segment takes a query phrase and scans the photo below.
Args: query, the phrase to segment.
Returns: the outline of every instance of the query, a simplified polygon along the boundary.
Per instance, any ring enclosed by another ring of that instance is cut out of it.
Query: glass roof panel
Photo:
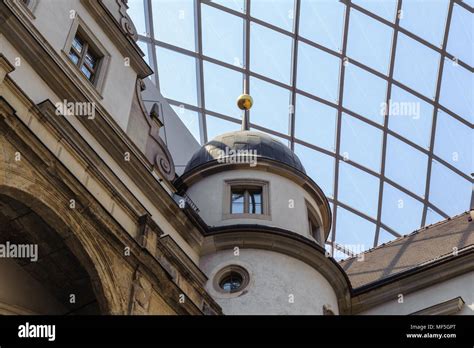
[[[294,13],[294,6],[295,8],[294,0],[280,0],[276,1],[268,0],[260,0],[251,2],[250,10],[251,16],[259,19],[268,23],[279,27],[287,31],[293,31]]]
[[[173,107],[196,139],[206,140],[227,131],[240,129],[240,112],[235,106],[235,99],[243,92],[242,79],[249,81],[249,91],[255,101],[249,118],[253,127],[278,138],[296,151],[312,179],[321,187],[334,206],[352,206],[365,212],[354,214],[359,219],[366,219],[370,227],[367,232],[360,224],[360,238],[374,239],[373,225],[379,228],[379,243],[391,239],[390,231],[405,234],[417,228],[422,221],[428,224],[469,209],[472,186],[472,124],[474,120],[473,34],[473,13],[457,0],[405,0],[400,15],[400,28],[385,21],[395,23],[397,0],[299,0],[300,12],[292,13],[294,0],[253,0],[248,17],[244,12],[249,0],[152,0],[152,22],[146,21],[143,12],[150,0],[129,1],[131,15],[139,32],[139,44],[151,60],[160,91],[173,105],[190,104],[193,111]],[[392,65],[395,69],[387,106],[388,68]],[[398,35],[394,62],[389,62],[393,33]],[[342,47],[346,47],[345,55],[344,80],[340,83]],[[450,26],[446,53],[441,45],[446,25]],[[374,194],[384,176],[394,187],[385,182],[384,191]],[[334,233],[337,243],[346,233],[339,230]],[[437,113],[437,125],[432,133],[433,112]],[[343,36],[346,14],[349,18],[347,35]],[[146,37],[154,29],[157,42]],[[442,77],[438,78],[440,59],[443,59]],[[427,200],[415,199],[424,195],[429,182]],[[336,160],[342,158],[340,168],[335,172]],[[336,225],[341,229],[340,216],[336,216]],[[369,197],[360,198],[360,192],[367,192]],[[387,139],[386,147],[382,147],[383,136]],[[439,100],[435,99],[439,81]],[[401,198],[405,208],[397,207]],[[382,157],[385,162],[383,174],[381,166]],[[193,51],[185,56],[182,49]],[[375,213],[381,203],[383,211]],[[167,43],[177,47],[163,48]],[[200,104],[200,91],[205,97]],[[293,28],[293,23],[299,23],[299,28]],[[389,119],[384,117],[388,107]],[[296,78],[291,74],[296,67]],[[274,31],[266,26],[276,26]]]
[[[425,225],[429,225],[445,220],[445,217],[437,213],[430,208],[428,208],[427,211],[427,213]]]
[[[384,74],[388,74],[391,47],[392,43],[393,29],[386,25],[356,10],[351,10],[350,16],[348,45],[347,46],[347,54],[350,59],[354,59]]]
[[[295,143],[295,152],[301,161],[307,173],[321,188],[327,197],[333,197],[334,193],[334,173],[335,161],[334,157],[327,155],[323,153]]]
[[[451,116],[442,111],[438,111],[436,130],[434,153],[447,162],[462,171],[467,175],[474,172],[473,158],[474,136],[473,131],[471,128],[455,119]]]
[[[455,3],[454,5],[447,47],[447,51],[459,59],[463,61],[472,67],[474,66],[474,52],[473,48],[474,24],[474,14],[463,8]]]
[[[241,113],[239,109],[235,107],[235,101],[237,97],[242,91],[243,80],[242,73],[205,61],[204,61],[203,65],[205,89],[205,103],[207,109],[216,112],[237,118],[241,118]]]
[[[428,156],[413,147],[398,139],[390,135],[387,137],[387,152],[385,173],[386,177],[406,188],[420,197],[423,197],[425,193],[426,175],[428,162]]]
[[[337,102],[338,98],[338,89],[340,65],[340,59],[328,53],[299,41],[298,46],[298,57],[297,88],[304,91],[332,102]]]
[[[275,131],[285,134],[289,134],[289,123],[290,101],[290,91],[259,79],[251,77],[250,80],[250,89],[254,102],[252,109],[250,111],[250,119],[251,123],[273,129]]]
[[[441,47],[443,40],[449,1],[450,0],[409,0],[402,2],[402,8],[403,14],[399,24],[404,28],[407,29],[423,39],[424,39],[438,47]]]
[[[420,228],[423,209],[423,204],[419,201],[406,194],[387,183],[384,184],[382,211],[382,222],[389,227],[400,234],[407,234]]]
[[[320,44],[333,50],[340,52],[342,48],[342,36],[344,24],[345,5],[340,2],[336,2],[333,0],[322,0],[318,1],[310,0],[301,0],[299,35],[316,43]]]
[[[218,9],[203,4],[201,5],[202,27],[202,36],[203,54],[205,55],[242,68],[244,64],[243,53],[243,20],[236,16],[227,13]]]
[[[346,249],[357,254],[373,247],[375,235],[375,224],[343,208],[338,206],[337,209],[336,235],[337,243]],[[364,231],[364,233],[360,233],[359,231]]]
[[[472,182],[471,182],[457,174],[445,166],[434,160],[432,162],[432,167],[430,191],[429,201],[450,216],[454,216],[470,209],[470,205],[472,186]],[[447,183],[449,183],[449,187],[447,187]]]
[[[389,119],[388,126],[390,129],[423,148],[428,149],[430,145],[433,110],[433,105],[394,85],[392,87],[390,101],[387,106],[389,113]]]
[[[471,123],[474,123],[474,95],[473,91],[474,81],[474,74],[449,59],[445,59],[444,63],[443,78],[441,83],[440,102],[442,105]]]
[[[334,108],[309,98],[302,95],[298,94],[296,98],[295,119],[295,134],[296,138],[333,152],[335,151],[335,136],[337,117],[337,110]]]
[[[286,84],[290,83],[292,45],[292,39],[288,36],[273,30],[252,22],[250,30],[251,31],[250,48],[250,69],[251,71]]]
[[[339,193],[339,200],[357,210],[373,218],[377,217],[378,200],[379,192],[379,180],[378,178],[340,160],[339,165],[339,178],[340,182]]]
[[[156,49],[158,68],[158,72],[160,80],[160,88],[164,97],[189,104],[193,105],[197,105],[197,97],[196,62],[195,58],[170,50],[162,48],[157,46]]]
[[[195,26],[194,5],[192,1],[186,0],[152,0],[152,12],[159,15],[159,20],[153,20],[153,27],[155,39],[193,51],[195,50]]]
[[[241,129],[241,124],[232,122],[216,117],[210,115],[206,115],[207,135],[208,141],[212,140],[215,137],[224,133],[235,131]]]
[[[383,132],[380,130],[352,116],[343,113],[342,118],[340,151],[340,155],[346,160],[353,161],[366,167],[376,172],[380,172],[380,168],[382,155],[382,142]]]
[[[128,11],[127,11],[130,17],[133,18],[134,24],[136,28],[139,35],[148,36],[145,24],[145,13],[144,4],[143,0],[129,0],[128,3],[128,7],[129,7]]]
[[[439,66],[440,54],[428,47],[420,44],[418,42],[402,33],[399,33],[397,43],[394,76],[395,79],[427,97],[433,100],[435,93],[435,88]]]
[[[389,21],[393,22],[395,21],[395,17],[397,6],[397,0],[379,0],[381,1],[373,0],[352,0],[352,2],[360,6],[381,17]],[[410,0],[408,1],[414,1]]]
[[[171,106],[178,116],[194,137],[199,143],[200,141],[199,115],[198,112],[192,111],[187,109],[182,106],[171,105]]]
[[[387,81],[352,64],[346,66],[344,86],[343,105],[348,109],[368,119],[383,125],[384,116],[383,115],[383,106],[386,100]]]
[[[211,0],[211,2],[221,5],[236,11],[244,13],[245,11],[245,0]]]
[[[382,228],[380,228],[379,233],[377,246],[388,242],[396,238],[394,235]]]

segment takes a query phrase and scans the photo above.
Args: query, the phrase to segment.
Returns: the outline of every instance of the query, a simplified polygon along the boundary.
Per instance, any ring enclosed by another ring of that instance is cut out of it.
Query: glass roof
[[[240,128],[240,112],[235,106],[236,97],[242,92],[244,78],[255,103],[250,113],[251,127],[274,135],[297,153],[311,177],[321,186],[332,206],[334,224],[326,247],[340,258],[374,247],[425,226],[469,210],[473,180],[474,64],[474,13],[472,1],[449,0],[228,0],[129,0],[130,13],[139,33],[139,43],[155,73],[151,78],[201,145],[218,134]]]

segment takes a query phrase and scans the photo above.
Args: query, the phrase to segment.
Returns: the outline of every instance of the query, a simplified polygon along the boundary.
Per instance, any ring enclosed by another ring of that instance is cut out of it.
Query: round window
[[[216,275],[214,282],[215,287],[218,291],[226,293],[234,293],[242,291],[248,285],[249,281],[249,275],[247,271],[243,268],[239,266],[234,265],[228,266],[218,272]]]

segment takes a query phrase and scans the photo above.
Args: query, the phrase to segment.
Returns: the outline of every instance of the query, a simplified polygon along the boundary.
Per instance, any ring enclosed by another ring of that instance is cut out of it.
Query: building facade
[[[266,134],[249,130],[244,117],[243,130],[220,135],[202,147],[197,146],[168,103],[146,77],[153,74],[136,42],[137,34],[127,12],[126,0],[85,0],[43,1],[1,0],[0,9],[0,314],[176,314],[180,315],[259,314],[474,314],[474,234],[471,214],[467,212],[338,263],[325,249],[325,244],[331,229],[331,208],[319,185],[309,177],[297,156],[289,148]]]

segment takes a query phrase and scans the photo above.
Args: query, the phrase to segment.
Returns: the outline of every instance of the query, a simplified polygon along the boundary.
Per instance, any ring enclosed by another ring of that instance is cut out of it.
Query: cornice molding
[[[213,227],[206,237],[203,246],[202,254],[204,255],[222,250],[234,249],[236,246],[242,249],[249,248],[267,250],[288,255],[301,261],[312,267],[322,275],[331,285],[335,291],[338,302],[339,311],[342,315],[351,313],[351,291],[350,282],[346,274],[336,261],[327,255],[324,248],[313,242],[295,233],[286,230],[256,225],[232,225],[234,226]]]
[[[424,309],[410,314],[411,315],[452,315],[457,313],[461,310],[464,305],[464,301],[461,297],[457,297],[450,300],[444,302]]]

